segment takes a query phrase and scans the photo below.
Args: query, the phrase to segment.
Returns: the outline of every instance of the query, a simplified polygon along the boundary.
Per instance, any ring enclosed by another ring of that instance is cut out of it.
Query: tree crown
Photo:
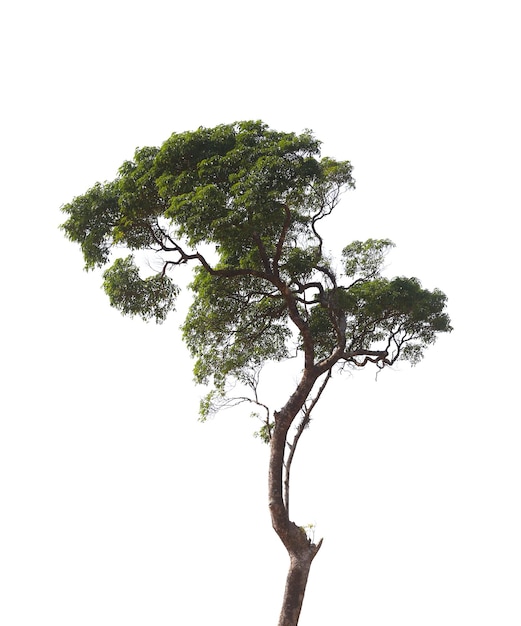
[[[423,289],[417,278],[385,278],[381,275],[385,255],[394,244],[387,239],[354,242],[344,247],[342,272],[335,271],[323,248],[319,225],[336,207],[344,190],[354,187],[351,163],[320,156],[320,144],[309,130],[299,135],[274,131],[259,121],[249,121],[173,134],[160,148],[148,147],[136,150],[133,160],[124,162],[114,181],[96,185],[61,208],[69,216],[62,227],[68,238],[81,246],[87,270],[113,263],[104,271],[104,287],[112,305],[124,313],[162,322],[174,305],[178,289],[170,277],[173,267],[189,263],[197,264],[191,286],[194,298],[183,327],[184,338],[195,360],[196,381],[214,385],[217,396],[226,397],[227,381],[237,380],[255,392],[260,368],[267,361],[285,359],[299,351],[304,355],[304,367],[318,375],[329,371],[336,365],[361,367],[371,362],[381,369],[401,358],[416,364],[438,333],[451,331],[444,293]],[[149,250],[157,254],[155,273],[142,279],[132,251]],[[113,251],[125,248],[130,254],[112,261]],[[207,412],[215,405],[207,399],[201,407]]]

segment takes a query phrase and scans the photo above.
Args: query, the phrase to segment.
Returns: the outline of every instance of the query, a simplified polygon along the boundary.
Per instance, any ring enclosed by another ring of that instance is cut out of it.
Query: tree
[[[195,361],[195,380],[211,389],[201,403],[202,418],[224,406],[245,402],[255,403],[263,422],[259,435],[269,444],[269,505],[273,527],[291,558],[278,626],[295,626],[299,619],[310,567],[323,542],[309,539],[304,529],[291,521],[289,513],[291,464],[300,438],[334,371],[371,366],[381,370],[404,358],[415,365],[440,333],[451,331],[444,293],[424,289],[416,278],[386,278],[381,275],[385,256],[394,244],[386,239],[356,241],[344,247],[339,271],[325,252],[319,224],[337,207],[343,191],[354,187],[351,163],[320,156],[320,144],[309,130],[299,135],[274,131],[261,122],[248,121],[172,135],[160,148],[148,147],[136,150],[133,161],[125,161],[113,182],[99,183],[61,208],[69,217],[62,227],[69,239],[80,244],[87,270],[113,263],[104,272],[104,287],[112,305],[123,313],[161,322],[173,307],[179,290],[169,277],[177,265],[194,264],[193,299],[183,326],[183,336]],[[300,380],[282,407],[273,412],[259,396],[259,377],[265,363],[298,357],[301,361]],[[146,250],[156,255],[151,275],[143,277],[133,252]],[[118,248],[131,252],[125,258],[112,258]]]

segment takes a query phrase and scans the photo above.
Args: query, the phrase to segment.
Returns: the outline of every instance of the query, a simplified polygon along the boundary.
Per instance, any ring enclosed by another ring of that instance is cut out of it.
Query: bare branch
[[[248,396],[231,396],[227,395],[225,396],[220,396],[217,400],[212,399],[211,405],[209,413],[211,415],[225,409],[230,409],[245,403],[253,404],[264,410],[266,414],[266,418],[262,420],[265,423],[270,423],[269,417],[270,415],[270,410],[268,406],[257,400],[257,398]]]
[[[311,217],[311,227],[315,236],[319,242],[319,249],[322,253],[323,240],[316,228],[317,222],[330,215],[338,203],[339,201],[341,190],[341,186],[337,186],[333,189],[328,194],[324,194],[319,210]]]
[[[316,269],[327,276],[329,279],[333,287],[336,288],[337,283],[336,282],[336,277],[334,273],[331,269],[326,266],[316,266]]]
[[[290,452],[284,465],[285,472],[284,475],[284,501],[286,510],[289,518],[289,503],[290,481],[290,475],[291,467],[298,442],[302,434],[310,422],[310,416],[312,411],[320,398],[332,375],[331,370],[329,370],[316,395],[311,401],[309,405],[305,405],[302,410],[303,412],[303,416],[301,421],[298,426],[294,437],[292,443],[286,442]]]

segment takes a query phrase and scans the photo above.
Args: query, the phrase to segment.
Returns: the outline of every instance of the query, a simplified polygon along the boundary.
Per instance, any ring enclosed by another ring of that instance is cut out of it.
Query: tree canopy
[[[104,273],[104,287],[112,305],[123,313],[161,322],[174,307],[178,288],[170,279],[173,267],[193,261],[197,265],[191,288],[195,297],[183,328],[185,340],[196,361],[195,372],[197,382],[213,384],[222,396],[228,379],[250,382],[254,372],[266,361],[285,359],[298,349],[303,352],[306,364],[327,372],[336,362],[358,366],[371,362],[381,368],[401,358],[416,363],[439,332],[451,330],[443,292],[423,289],[418,279],[401,277],[390,280],[380,276],[386,252],[394,245],[388,240],[355,241],[343,248],[341,273],[336,272],[323,247],[318,223],[333,211],[343,191],[354,186],[351,162],[320,157],[320,143],[309,130],[299,135],[271,130],[262,122],[248,121],[174,134],[160,147],[137,148],[133,160],[124,162],[114,182],[99,183],[61,208],[69,217],[62,227],[69,239],[80,244],[87,270],[113,263]],[[156,253],[156,272],[143,279],[132,252],[136,250],[149,250]],[[130,252],[125,258],[112,258],[118,248]]]
[[[289,473],[297,442],[335,368],[375,366],[381,370],[401,358],[415,364],[440,333],[451,331],[445,295],[439,289],[425,290],[418,279],[407,277],[386,278],[382,274],[385,256],[394,244],[387,239],[347,242],[337,265],[325,251],[319,226],[338,205],[343,192],[355,186],[350,162],[320,156],[320,143],[309,130],[301,134],[277,132],[259,121],[248,121],[174,134],[162,146],[137,149],[133,160],[124,162],[113,182],[99,183],[61,208],[68,216],[62,227],[69,239],[80,244],[87,270],[104,266],[104,287],[112,305],[124,313],[162,322],[174,305],[179,289],[171,279],[177,266],[193,263],[192,302],[183,326],[184,339],[195,361],[194,378],[212,389],[201,405],[203,417],[223,404],[250,400],[264,409],[262,436],[270,444],[269,499],[272,524],[292,559],[279,625],[296,625],[311,563],[319,548],[289,518]],[[266,362],[301,357],[301,378],[282,409],[271,412],[257,396],[260,369]],[[148,270],[136,261],[138,251],[153,253]],[[246,393],[235,398],[230,390],[236,382]],[[296,429],[291,443],[287,438],[292,425]]]

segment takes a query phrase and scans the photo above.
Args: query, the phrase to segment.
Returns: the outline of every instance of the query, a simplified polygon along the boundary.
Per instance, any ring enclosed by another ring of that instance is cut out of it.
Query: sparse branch
[[[172,238],[169,233],[164,230],[159,224],[157,218],[154,225],[148,223],[149,230],[153,238],[163,251],[177,251],[178,246]],[[164,240],[170,242],[170,246],[165,245]]]
[[[362,277],[358,278],[351,283],[346,287],[347,286],[339,286],[339,289],[341,289],[346,292],[356,285],[365,282],[369,279],[373,278],[376,274],[376,273],[373,275],[368,276],[370,277]]]
[[[352,352],[356,350],[355,346],[363,345],[366,338],[373,334],[378,326],[380,324],[388,319],[389,315],[385,315],[378,318],[371,319],[361,330],[359,333],[354,334],[347,348],[347,352]],[[388,350],[390,346],[390,343],[392,340],[393,335],[391,334],[389,338],[389,342],[386,348]]]
[[[248,396],[236,396],[226,395],[212,398],[210,405],[207,411],[207,414],[212,415],[222,410],[233,408],[245,403],[254,404],[264,410],[266,417],[262,421],[265,423],[269,423],[270,410],[268,406],[259,401],[257,398]]]
[[[333,271],[329,268],[325,266],[321,265],[322,266],[316,266],[316,269],[323,274],[327,276],[327,277],[330,281],[333,287],[336,288],[336,277]]]
[[[163,265],[162,274],[164,275],[169,267],[182,265],[194,260],[198,261],[208,273],[214,276],[220,276],[230,278],[241,276],[252,276],[258,278],[270,280],[266,273],[250,268],[238,268],[234,269],[230,268],[217,269],[211,266],[200,252],[195,252],[190,254],[185,252],[177,243],[168,251],[176,252],[180,257],[174,260],[166,260]]]
[[[215,276],[221,276],[230,278],[240,276],[252,276],[269,280],[269,275],[271,272],[265,249],[259,236],[256,238],[261,256],[266,269],[266,272],[261,272],[252,268],[235,268],[217,269],[211,266],[203,255],[198,252],[188,253],[167,233],[156,223],[157,230],[161,233],[161,239],[149,223],[149,229],[153,238],[160,247],[162,251],[175,253],[179,255],[177,259],[166,260],[163,265],[161,274],[164,275],[169,267],[183,265],[191,261],[196,260],[211,274]],[[165,245],[164,240],[169,240],[170,245]]]
[[[329,370],[316,395],[309,404],[304,406],[302,419],[299,424],[292,442],[291,443],[287,442],[289,453],[284,466],[284,502],[287,513],[289,517],[290,475],[291,467],[297,445],[302,434],[310,422],[311,413],[321,396],[331,378],[332,374],[331,370]]]
[[[312,216],[311,221],[311,227],[314,234],[319,243],[318,247],[320,252],[322,252],[323,243],[323,239],[316,229],[316,223],[326,216],[330,214],[333,209],[332,207],[327,210],[325,201],[321,206],[319,210]]]
[[[323,244],[323,240],[321,236],[316,229],[316,221],[321,218],[314,219],[316,218],[313,218],[311,224],[312,229],[315,236],[318,241],[318,248],[320,252],[321,254],[322,252]]]
[[[323,197],[321,205],[318,211],[311,217],[311,227],[315,236],[319,243],[319,250],[322,251],[323,243],[323,239],[317,230],[316,223],[325,217],[329,216],[337,204],[339,200],[341,188],[340,186],[336,186],[330,193],[330,194]]]
[[[185,264],[192,260],[197,260],[209,271],[213,270],[206,260],[201,254],[196,252],[192,253],[188,253],[166,232],[165,232],[156,221],[155,228],[150,224],[148,224],[149,230],[154,240],[160,247],[161,251],[175,253],[179,256],[177,259],[166,260],[163,265],[161,274],[164,275],[170,266],[176,266]],[[166,239],[170,244],[169,246],[164,243]]]

